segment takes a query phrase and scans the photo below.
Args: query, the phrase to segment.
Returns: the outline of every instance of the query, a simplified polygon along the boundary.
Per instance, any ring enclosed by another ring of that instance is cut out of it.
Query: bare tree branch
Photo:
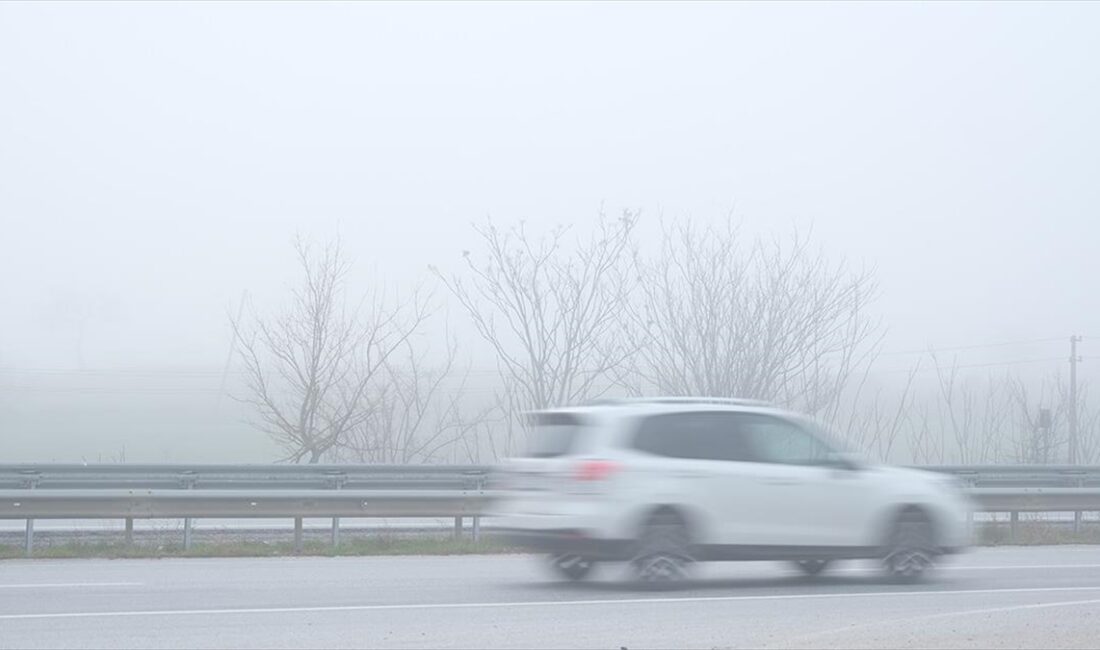
[[[294,246],[302,273],[301,284],[291,291],[291,302],[281,314],[264,317],[252,307],[245,318],[231,320],[245,377],[245,396],[237,398],[256,409],[255,425],[270,436],[286,453],[285,461],[317,463],[369,414],[369,389],[376,372],[417,329],[427,316],[427,309],[418,292],[404,308],[388,308],[378,293],[354,308],[346,304],[345,287],[350,265],[336,239],[317,250],[299,237]]]
[[[475,227],[484,247],[479,257],[466,252],[467,278],[446,277],[436,269],[432,269],[468,313],[478,333],[494,350],[499,370],[510,392],[509,401],[521,408],[540,408],[581,401],[598,395],[607,390],[606,376],[632,353],[617,335],[630,284],[625,264],[637,216],[625,211],[621,217],[612,221],[601,215],[591,236],[580,241],[572,254],[564,250],[567,229],[555,229],[547,238],[533,239],[522,226],[501,232],[492,222]]]
[[[744,241],[728,220],[724,228],[700,227],[685,219],[666,226],[663,249],[651,259],[635,258],[640,290],[625,313],[631,362],[617,374],[619,381],[632,393],[655,391],[663,394],[747,397],[772,400],[814,414],[835,417],[841,393],[858,368],[873,358],[879,339],[879,324],[865,315],[865,306],[877,292],[870,271],[851,272],[842,264],[832,265],[810,249],[808,238],[796,235],[788,241]]]
[[[338,457],[342,460],[364,463],[407,464],[417,462],[437,462],[443,459],[446,451],[461,445],[466,455],[480,458],[477,434],[488,416],[486,408],[469,414],[463,407],[468,372],[456,377],[457,342],[450,340],[442,364],[434,367],[427,365],[425,352],[418,353],[410,342],[403,343],[401,356],[396,355],[384,363],[372,387],[372,403],[367,416],[357,423],[339,446]]]

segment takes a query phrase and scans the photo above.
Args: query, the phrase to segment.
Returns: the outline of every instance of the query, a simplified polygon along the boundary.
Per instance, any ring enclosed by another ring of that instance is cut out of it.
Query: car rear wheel
[[[595,564],[594,560],[578,555],[567,554],[563,555],[554,555],[550,556],[550,565],[556,574],[571,581],[579,581],[585,579],[591,572]]]
[[[662,587],[672,586],[685,580],[690,566],[694,561],[689,532],[681,518],[673,512],[660,512],[648,521],[640,533],[634,556],[630,563],[637,581],[647,586]]]
[[[822,573],[829,564],[829,560],[819,559],[807,559],[794,562],[801,572],[809,576],[816,576]]]
[[[898,582],[915,582],[921,579],[934,564],[936,552],[935,538],[932,523],[924,513],[918,510],[908,510],[901,515],[896,522],[887,545],[887,551],[883,561],[888,576]]]

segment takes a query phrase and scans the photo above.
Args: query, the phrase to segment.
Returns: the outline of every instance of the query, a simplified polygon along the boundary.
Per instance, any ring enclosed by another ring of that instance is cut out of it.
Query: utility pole
[[[1081,336],[1070,336],[1070,343],[1071,348],[1070,361],[1069,411],[1068,415],[1069,433],[1069,464],[1078,464],[1078,443],[1077,376],[1077,364],[1080,360],[1077,351],[1077,343],[1081,341]]]

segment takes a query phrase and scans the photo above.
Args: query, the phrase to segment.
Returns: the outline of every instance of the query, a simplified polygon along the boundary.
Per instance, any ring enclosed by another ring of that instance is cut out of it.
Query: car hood
[[[879,473],[884,478],[892,482],[914,487],[920,486],[930,488],[946,488],[958,491],[961,490],[962,484],[956,476],[949,474],[907,467],[901,467],[885,465],[877,465],[870,469]]]

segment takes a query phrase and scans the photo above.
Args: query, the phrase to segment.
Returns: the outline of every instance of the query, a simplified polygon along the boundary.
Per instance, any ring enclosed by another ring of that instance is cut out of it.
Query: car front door
[[[772,546],[849,547],[865,543],[864,537],[873,513],[876,496],[867,473],[851,466],[846,467],[834,462],[835,452],[827,443],[796,422],[765,414],[738,414],[739,428],[747,442],[756,467],[753,473],[757,481],[759,498],[749,515],[757,522],[761,544]]]

